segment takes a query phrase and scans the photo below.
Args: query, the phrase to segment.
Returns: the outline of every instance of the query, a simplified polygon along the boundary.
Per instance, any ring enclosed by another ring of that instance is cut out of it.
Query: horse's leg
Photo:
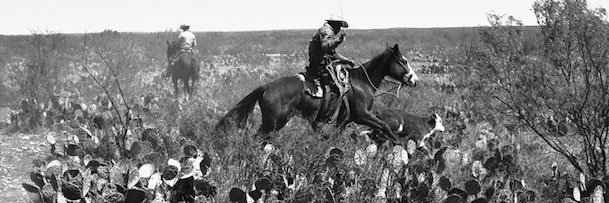
[[[274,108],[263,108],[261,105],[262,117],[262,123],[260,127],[256,136],[262,138],[263,140],[270,139],[269,134],[270,133],[277,130],[277,124],[279,120],[280,114],[279,110]]]
[[[192,82],[190,88],[190,97],[192,97],[195,91],[195,87],[196,85],[197,79],[193,78],[191,80]]]
[[[354,122],[359,124],[366,125],[372,128],[380,129],[382,131],[387,135],[389,139],[393,141],[397,141],[396,139],[397,137],[393,131],[391,129],[388,124],[378,118],[369,111],[364,111],[359,113],[358,112],[358,116],[353,116]]]
[[[189,79],[183,79],[184,87],[185,96],[187,96],[187,99],[190,99],[191,89],[189,81]]]
[[[336,119],[336,122],[338,135],[341,135],[342,133],[346,128],[347,124],[351,122],[350,117],[351,111],[350,113],[350,108],[349,104],[348,99],[342,99],[344,106],[341,106],[340,110]]]
[[[176,77],[172,77],[172,81],[174,86],[174,97],[177,98],[178,98],[179,94],[178,83],[178,79]]]
[[[258,131],[258,136],[264,139],[270,139],[269,133],[282,129],[293,115],[289,110],[295,108],[293,107],[286,106],[278,99],[264,98],[259,101],[259,104],[262,116],[262,123]]]
[[[274,117],[277,115],[270,116],[266,115],[265,117],[263,114],[263,120],[261,125],[256,135],[256,137],[263,140],[264,141],[271,141],[273,137],[270,137],[271,133],[278,131],[284,127],[285,127],[290,118],[293,117],[286,114],[282,114],[284,115],[279,115],[278,117]]]
[[[281,129],[286,126],[287,122],[291,119],[292,115],[291,117],[288,113],[284,113],[282,116],[277,119],[275,124],[274,127],[276,127],[272,130],[277,131]]]
[[[337,104],[337,105],[341,105],[332,116],[332,119],[336,118],[336,123],[333,124],[337,127],[334,131],[338,135],[342,134],[348,123],[353,122],[350,119],[351,112],[348,100],[346,98],[342,100],[342,102]],[[315,116],[311,117],[313,118],[307,118],[313,130],[317,133],[321,132],[323,128],[327,123],[328,122],[318,122]],[[306,115],[313,114],[311,115],[316,115],[316,113],[314,112],[310,112]],[[320,111],[322,110],[317,110]]]

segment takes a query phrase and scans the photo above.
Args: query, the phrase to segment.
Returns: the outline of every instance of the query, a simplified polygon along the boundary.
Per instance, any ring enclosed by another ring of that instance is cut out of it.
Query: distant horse
[[[200,76],[199,72],[200,66],[199,62],[193,54],[187,53],[180,53],[178,60],[175,62],[171,68],[171,75],[172,81],[174,85],[175,97],[179,97],[178,80],[182,80],[184,87],[184,92],[189,95],[189,98],[192,97],[196,83]],[[168,65],[172,66],[171,65],[171,58],[175,53],[179,51],[179,43],[171,43],[167,41],[168,46],[167,51],[167,55]]]
[[[315,119],[320,107],[322,99],[311,96],[305,92],[302,81],[294,76],[280,78],[257,88],[235,105],[219,122],[216,126],[216,130],[228,130],[235,125],[240,128],[245,127],[248,116],[253,110],[257,101],[261,109],[262,123],[258,131],[258,135],[267,135],[284,127],[294,115],[298,115],[308,120],[314,129],[320,128],[320,122]],[[343,105],[340,109],[337,123],[341,130],[350,122],[366,125],[383,131],[395,141],[396,136],[388,125],[374,115],[371,111],[375,93],[386,75],[412,87],[416,86],[418,78],[406,59],[401,53],[397,44],[392,47],[388,47],[385,51],[363,64],[363,67],[350,71],[350,88],[346,95],[348,108]],[[308,87],[312,82],[307,79]]]

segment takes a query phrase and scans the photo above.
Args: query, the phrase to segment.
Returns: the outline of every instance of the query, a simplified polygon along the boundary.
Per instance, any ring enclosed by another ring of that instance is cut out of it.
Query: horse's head
[[[176,43],[173,43],[168,40],[167,41],[167,46],[168,44],[167,51],[167,58],[169,59],[177,50],[177,48]]]
[[[402,54],[397,44],[395,44],[391,49],[391,55],[389,59],[390,67],[389,65],[388,75],[393,78],[400,81],[400,82],[404,83],[408,86],[414,87],[417,85],[419,78],[413,70],[408,61]]]

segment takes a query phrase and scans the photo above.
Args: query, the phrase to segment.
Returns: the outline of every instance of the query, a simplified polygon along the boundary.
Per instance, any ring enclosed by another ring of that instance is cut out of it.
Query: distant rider
[[[176,42],[174,43],[178,43],[179,49],[170,58],[170,62],[167,67],[165,71],[162,75],[162,77],[170,77],[171,75],[171,68],[175,62],[179,59],[180,54],[185,53],[195,54],[194,53],[192,48],[196,46],[197,44],[195,36],[189,29],[190,25],[182,24],[180,27],[181,31],[177,38]]]
[[[333,84],[332,78],[328,76],[327,66],[330,66],[333,61],[338,61],[338,63],[346,64],[350,65],[342,67],[355,68],[355,62],[348,58],[337,53],[335,49],[345,40],[346,33],[340,28],[348,28],[348,23],[340,17],[332,15],[329,19],[328,18],[322,27],[318,29],[309,44],[309,65],[306,69],[308,75],[313,77],[316,85],[319,86],[321,85],[324,90],[324,95],[329,94],[329,88],[325,86]],[[319,113],[318,119],[330,120],[333,112],[333,106],[336,106],[336,98],[333,98],[334,102],[330,102],[330,97],[324,96]]]

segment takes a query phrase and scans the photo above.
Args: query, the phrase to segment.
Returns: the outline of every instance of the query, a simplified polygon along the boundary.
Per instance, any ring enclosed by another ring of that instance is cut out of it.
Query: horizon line
[[[146,31],[121,31],[109,29],[105,29],[98,32],[65,32],[49,30],[43,31],[32,31],[28,34],[4,34],[0,33],[0,36],[25,36],[35,34],[48,34],[52,33],[61,34],[73,35],[86,34],[94,34],[101,33],[105,31],[109,31],[121,33],[128,33],[143,34],[154,33],[175,32],[179,32],[176,30],[172,30]],[[285,29],[270,29],[248,30],[242,30],[226,31],[218,30],[196,31],[190,31],[196,33],[235,33],[258,32],[283,31],[296,31],[315,30],[319,28],[287,28]],[[434,27],[401,27],[379,28],[349,28],[346,30],[381,30],[404,29],[444,29],[467,28],[472,28],[489,27],[489,25],[480,25],[476,26],[456,26]],[[521,25],[524,27],[537,27],[540,25]]]

